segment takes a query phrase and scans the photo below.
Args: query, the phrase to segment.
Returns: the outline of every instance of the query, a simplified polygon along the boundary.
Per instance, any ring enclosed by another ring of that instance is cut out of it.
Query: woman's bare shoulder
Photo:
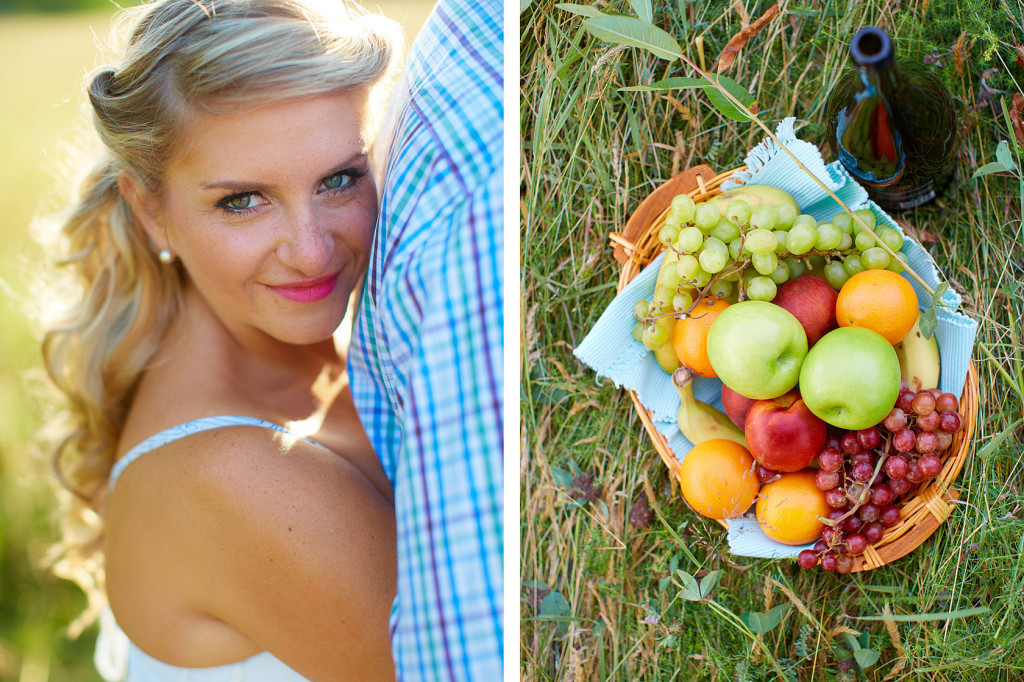
[[[229,427],[191,435],[144,456],[125,470],[111,502],[111,533],[126,536],[146,535],[145,544],[164,559],[157,572],[174,583],[175,596],[185,610],[227,624],[261,650],[268,650],[307,677],[333,679],[331,672],[365,661],[371,667],[353,672],[377,679],[382,655],[389,667],[387,624],[389,608],[395,592],[395,538],[393,509],[363,474],[343,456],[312,443],[260,427]]]

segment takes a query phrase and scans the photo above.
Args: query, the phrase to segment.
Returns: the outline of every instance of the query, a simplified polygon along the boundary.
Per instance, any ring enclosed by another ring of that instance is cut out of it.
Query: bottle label
[[[928,187],[920,189],[926,190],[915,196],[910,194],[904,199],[897,199],[896,208],[901,210],[913,208],[923,204],[931,200],[936,197],[936,193],[929,182]]]
[[[946,174],[937,180],[933,178],[916,187],[911,188],[899,187],[889,188],[873,187],[869,185],[865,185],[871,199],[884,209],[899,210],[905,210],[918,207],[936,198],[950,176]]]

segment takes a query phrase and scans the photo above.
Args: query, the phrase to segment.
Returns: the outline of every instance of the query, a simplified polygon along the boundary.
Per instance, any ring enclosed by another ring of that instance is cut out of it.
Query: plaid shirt
[[[502,677],[502,490],[503,208],[502,9],[500,1],[440,0],[413,46],[406,72],[396,91],[380,142],[389,144],[379,223],[352,341],[349,368],[356,408],[394,487],[398,538],[398,591],[391,617],[392,646],[400,680],[494,680]]]

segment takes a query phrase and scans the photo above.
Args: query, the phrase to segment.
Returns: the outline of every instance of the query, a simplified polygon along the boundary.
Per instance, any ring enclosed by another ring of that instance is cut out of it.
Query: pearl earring
[[[171,252],[167,249],[163,249],[158,253],[158,258],[162,263],[167,264],[171,263],[173,259]]]

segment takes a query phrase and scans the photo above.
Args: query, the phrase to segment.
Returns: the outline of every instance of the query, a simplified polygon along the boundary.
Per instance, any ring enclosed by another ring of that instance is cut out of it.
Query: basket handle
[[[676,195],[689,192],[700,187],[698,177],[706,183],[716,176],[715,171],[709,166],[702,164],[688,169],[664,183],[642,201],[627,222],[621,233],[611,233],[610,238],[614,245],[613,256],[622,266],[632,258],[631,247],[635,245],[644,232],[659,215],[670,206],[672,200]]]

